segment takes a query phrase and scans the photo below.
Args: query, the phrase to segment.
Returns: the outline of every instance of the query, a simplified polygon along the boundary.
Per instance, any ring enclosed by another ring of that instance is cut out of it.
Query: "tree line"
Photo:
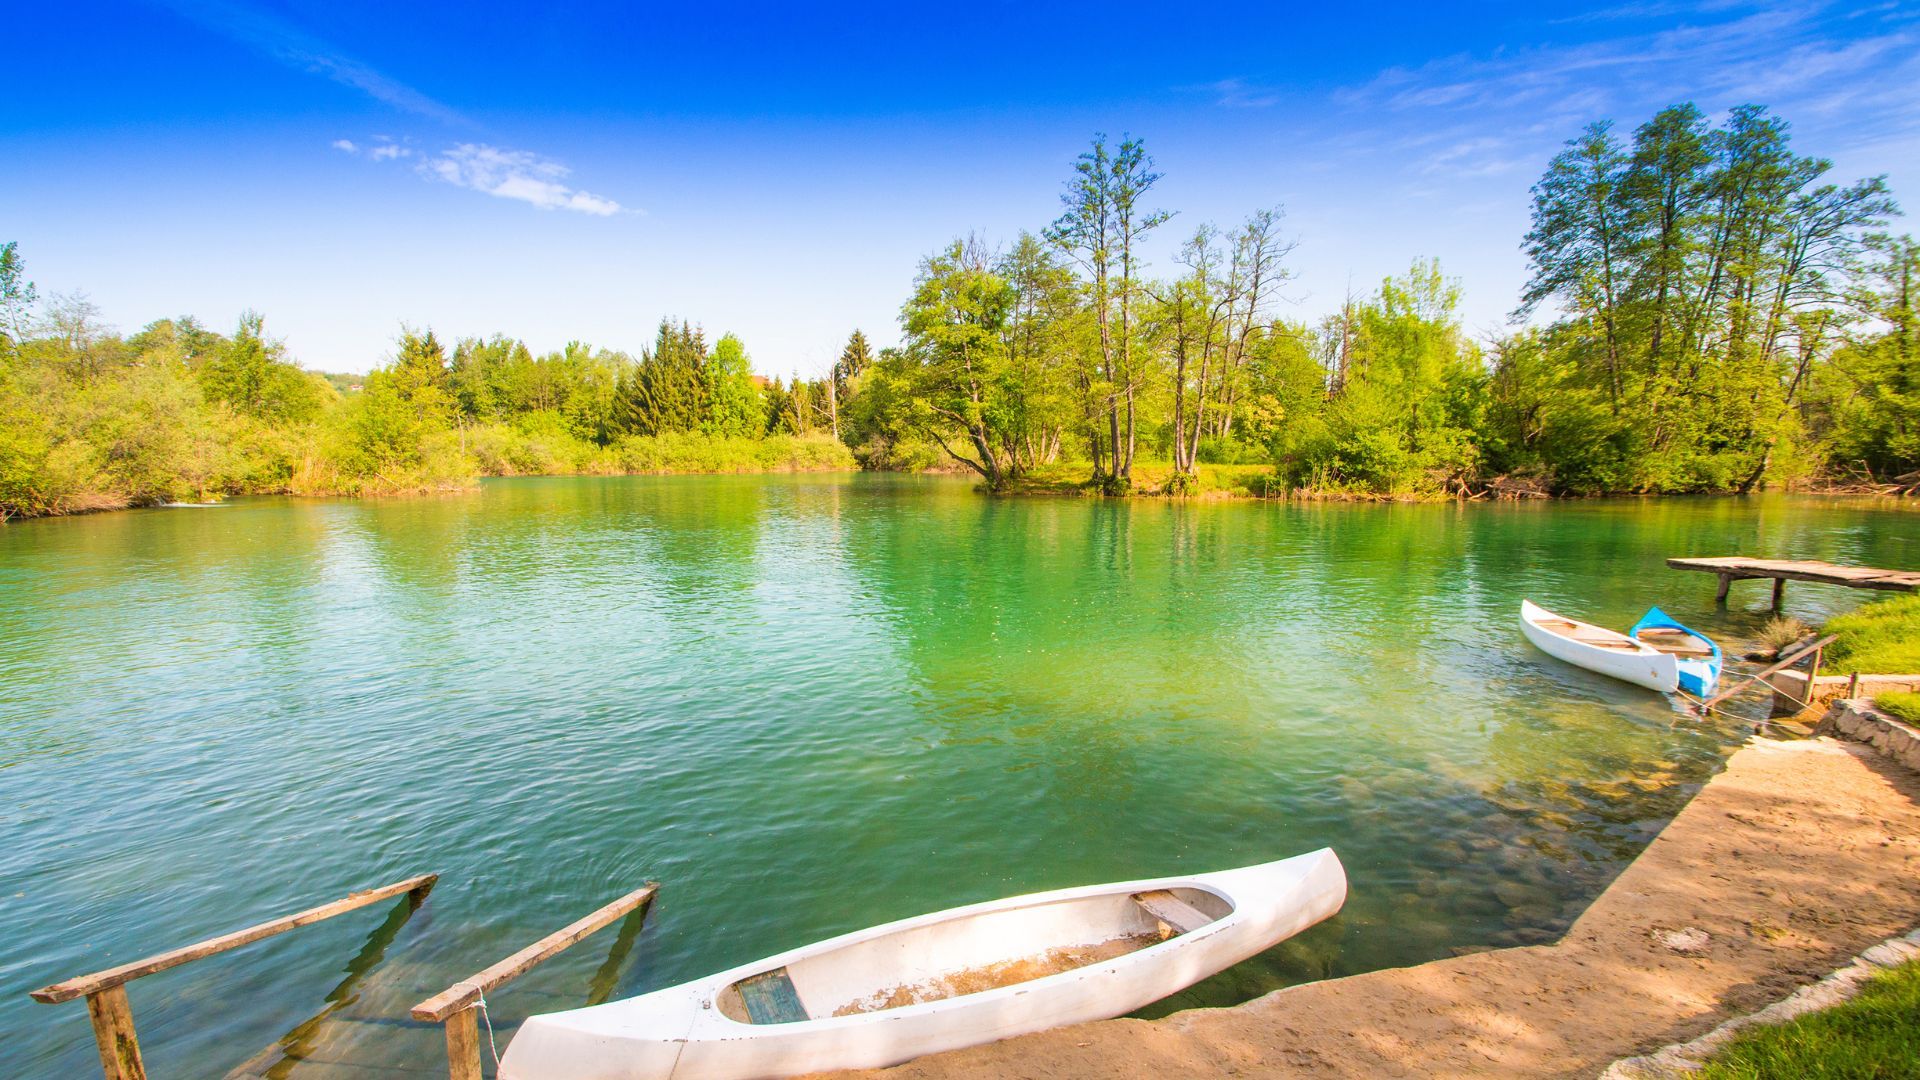
[[[1071,166],[1057,217],[998,246],[969,235],[923,258],[900,311],[901,346],[876,351],[858,330],[822,378],[762,379],[739,338],[668,319],[638,356],[576,343],[542,356],[505,335],[442,344],[431,330],[403,332],[391,361],[358,381],[302,371],[250,312],[226,335],[186,318],[160,320],[127,337],[109,331],[84,297],[38,298],[14,244],[0,248],[0,515],[60,512],[229,492],[367,493],[462,485],[478,475],[811,468],[966,468],[996,492],[1041,479],[1108,493],[1190,493],[1228,473],[1255,491],[1400,496],[1748,491],[1799,480],[1915,486],[1920,459],[1920,364],[1915,286],[1920,244],[1885,230],[1898,210],[1883,177],[1835,183],[1830,162],[1795,152],[1787,123],[1756,106],[1736,107],[1717,126],[1692,105],[1674,105],[1623,136],[1599,121],[1569,140],[1533,188],[1528,281],[1509,329],[1477,341],[1461,327],[1459,285],[1427,258],[1312,321],[1281,313],[1293,250],[1280,207],[1259,208],[1234,225],[1185,229],[1158,276],[1146,253],[1176,216],[1153,204],[1159,175],[1141,140],[1096,138]]]
[[[239,493],[376,494],[464,487],[481,475],[755,471],[853,468],[856,462],[836,437],[833,378],[787,383],[755,376],[744,343],[730,334],[708,345],[700,328],[664,320],[652,344],[636,357],[575,342],[544,355],[507,336],[461,339],[449,350],[431,330],[404,330],[390,362],[361,377],[313,373],[296,366],[256,312],[243,313],[232,333],[218,333],[189,317],[157,320],[131,336],[113,332],[83,295],[40,299],[15,244],[0,246],[0,517],[68,513]],[[865,338],[856,333],[836,371],[856,371],[871,360]]]
[[[1909,475],[1920,462],[1920,398],[1915,395],[1915,241],[1883,231],[1898,210],[1882,177],[1835,184],[1829,162],[1795,153],[1786,123],[1755,105],[1736,108],[1716,127],[1691,104],[1666,108],[1622,140],[1605,121],[1571,139],[1533,189],[1532,225],[1523,242],[1532,272],[1510,331],[1475,342],[1460,327],[1458,286],[1428,259],[1313,323],[1275,315],[1293,244],[1279,231],[1280,208],[1261,209],[1230,229],[1203,224],[1186,235],[1166,276],[1148,275],[1141,241],[1172,218],[1150,204],[1157,175],[1139,140],[1095,141],[1068,178],[1059,219],[996,250],[970,237],[926,257],[901,315],[907,342],[875,371],[894,407],[872,433],[930,438],[997,490],[1067,457],[1086,464],[1085,483],[1116,494],[1133,488],[1133,464],[1143,451],[1172,467],[1160,491],[1191,491],[1201,462],[1271,465],[1262,482],[1288,490],[1414,495],[1495,490],[1560,494],[1737,491],[1817,476],[1871,480]]]

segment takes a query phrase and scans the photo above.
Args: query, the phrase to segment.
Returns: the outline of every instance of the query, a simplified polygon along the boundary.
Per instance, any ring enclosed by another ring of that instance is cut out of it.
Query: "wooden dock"
[[[1920,590],[1920,572],[1901,571],[1845,566],[1820,561],[1800,560],[1774,560],[1739,557],[1713,558],[1669,558],[1666,565],[1674,569],[1716,573],[1719,577],[1719,586],[1715,601],[1725,603],[1732,581],[1750,579],[1771,579],[1773,583],[1772,609],[1777,612],[1782,608],[1785,581],[1791,580],[1836,585],[1853,588],[1910,592]]]

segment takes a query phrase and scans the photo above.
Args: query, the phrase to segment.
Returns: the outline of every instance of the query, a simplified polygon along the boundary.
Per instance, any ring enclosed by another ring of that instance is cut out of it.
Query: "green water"
[[[223,508],[146,511],[0,527],[0,1075],[69,1077],[97,1067],[82,1007],[32,1005],[22,991],[386,880],[436,870],[443,881],[411,920],[376,908],[138,982],[130,991],[154,1076],[216,1075],[292,1033],[296,1076],[350,1075],[323,1062],[442,1069],[439,1032],[404,1019],[407,1006],[651,877],[665,886],[637,941],[606,931],[493,996],[502,1036],[525,1014],[655,988],[871,923],[1029,890],[1240,865],[1332,845],[1348,866],[1352,896],[1340,918],[1151,1010],[1229,1003],[1290,983],[1550,937],[1566,926],[1718,766],[1740,730],[1679,719],[1663,698],[1566,667],[1528,648],[1514,624],[1520,597],[1619,626],[1654,602],[1707,632],[1735,637],[1762,622],[1766,585],[1737,585],[1730,611],[1714,611],[1712,578],[1664,569],[1666,555],[1747,553],[1920,566],[1920,517],[1872,504],[1783,499],[1390,507],[984,499],[956,480],[831,476],[502,480],[468,496],[398,501],[245,500]],[[1789,609],[1810,621],[1864,598],[1843,590],[1794,585]]]

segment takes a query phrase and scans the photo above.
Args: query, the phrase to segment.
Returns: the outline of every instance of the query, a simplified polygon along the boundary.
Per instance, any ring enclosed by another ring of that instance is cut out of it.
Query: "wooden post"
[[[1731,575],[1723,572],[1718,575],[1719,582],[1715,600],[1717,604],[1722,605],[1726,604],[1732,579]]]
[[[1773,580],[1772,601],[1772,610],[1776,615],[1783,611],[1784,592],[1786,578],[1776,576]]]
[[[147,1080],[127,995],[123,984],[116,984],[85,996],[103,1071],[107,1080]]]
[[[1850,674],[1848,686],[1846,694],[1847,699],[1851,700],[1857,698],[1860,676],[1857,671]]]
[[[445,1030],[450,1080],[482,1080],[482,1072],[475,1007],[470,1006],[454,1013],[445,1020]]]

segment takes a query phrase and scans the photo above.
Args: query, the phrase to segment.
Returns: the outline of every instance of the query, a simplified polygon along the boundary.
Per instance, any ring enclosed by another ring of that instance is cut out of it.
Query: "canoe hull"
[[[1673,693],[1678,685],[1678,668],[1674,657],[1636,642],[1622,634],[1591,627],[1635,646],[1634,650],[1610,649],[1587,645],[1548,630],[1539,624],[1542,620],[1558,619],[1578,623],[1523,600],[1521,618],[1523,632],[1530,642],[1546,653],[1576,666],[1663,693]]]
[[[529,1018],[507,1051],[500,1076],[507,1080],[746,1080],[840,1069],[885,1067],[920,1056],[1072,1024],[1124,1015],[1253,956],[1338,912],[1346,896],[1346,874],[1331,850],[1323,850],[1291,859],[1213,874],[1102,885],[989,902],[860,931],[680,986],[597,1007]],[[1171,888],[1200,889],[1228,901],[1233,910],[1205,926],[1135,952],[1058,974],[975,993],[873,1012],[779,1024],[745,1024],[726,1017],[715,1004],[721,992],[741,978],[907,929],[1008,907]]]

